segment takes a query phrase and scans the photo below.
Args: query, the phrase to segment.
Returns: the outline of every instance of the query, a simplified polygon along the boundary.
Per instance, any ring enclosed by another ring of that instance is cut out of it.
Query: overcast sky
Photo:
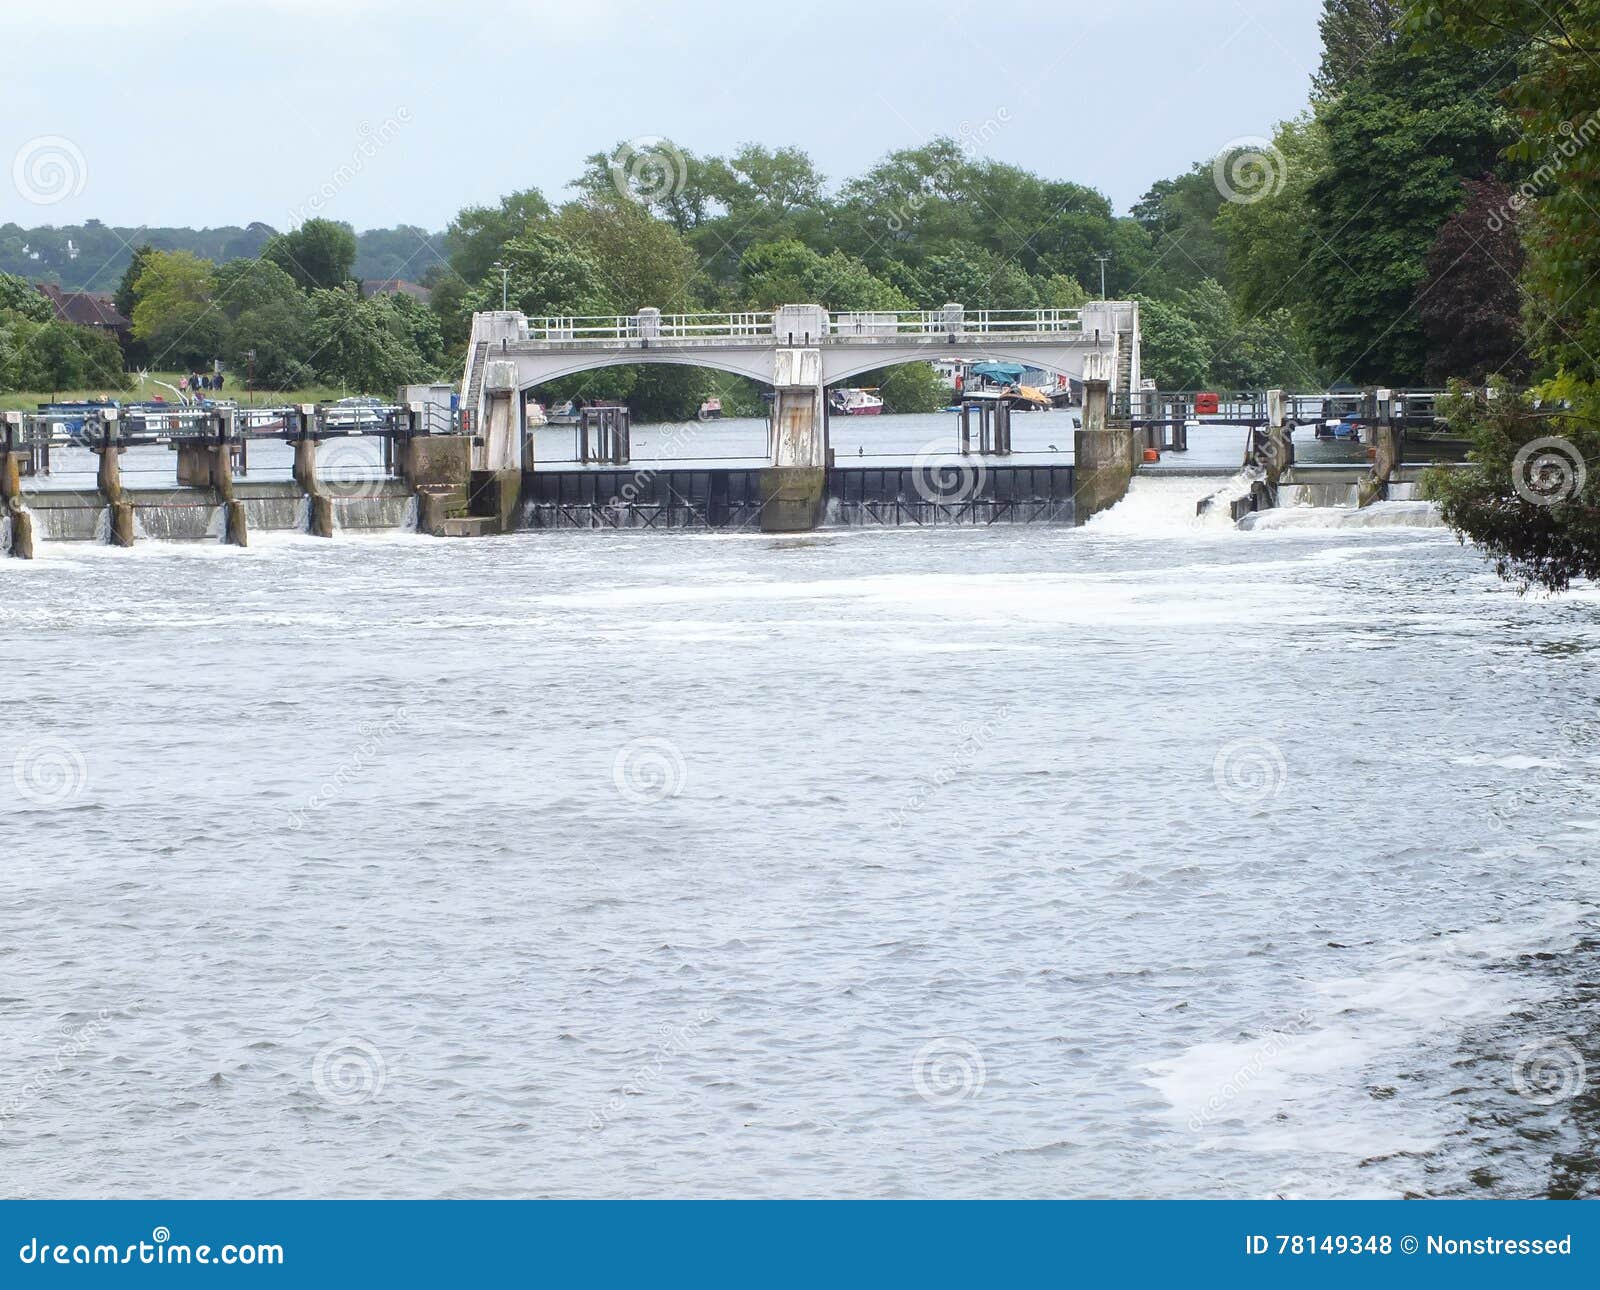
[[[802,147],[834,183],[866,168],[886,152],[944,135],[982,138],[987,155],[1101,189],[1122,212],[1153,182],[1303,109],[1317,55],[1317,0],[794,0],[508,0],[487,4],[376,0],[3,0],[7,52],[0,150],[10,171],[0,187],[0,222],[207,226],[261,220],[281,228],[311,213],[345,220],[360,228],[409,223],[440,229],[461,206],[533,184],[559,200],[587,154],[611,151],[620,140],[666,138],[699,154],[725,153],[745,141]]]

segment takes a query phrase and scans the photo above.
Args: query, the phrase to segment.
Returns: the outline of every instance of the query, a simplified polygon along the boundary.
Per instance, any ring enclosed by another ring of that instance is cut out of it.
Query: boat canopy
[[[1025,370],[1022,364],[995,362],[976,362],[971,365],[971,372],[987,378],[1005,383],[1018,383]]]

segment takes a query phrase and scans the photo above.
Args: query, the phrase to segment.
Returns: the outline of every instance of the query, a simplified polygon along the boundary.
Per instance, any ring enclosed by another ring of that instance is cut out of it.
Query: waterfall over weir
[[[1090,519],[1084,529],[1093,534],[1137,537],[1173,535],[1233,529],[1228,506],[1232,499],[1248,492],[1252,476],[1244,471],[1230,477],[1137,475],[1131,480],[1128,491],[1120,502]],[[1203,504],[1211,502],[1200,514]]]

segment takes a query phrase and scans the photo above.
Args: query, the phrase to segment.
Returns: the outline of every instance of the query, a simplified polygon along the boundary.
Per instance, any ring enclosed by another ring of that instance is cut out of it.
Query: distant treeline
[[[24,228],[12,222],[0,226],[0,272],[58,285],[67,290],[113,291],[131,262],[135,248],[145,246],[164,251],[182,250],[218,264],[238,259],[258,258],[268,241],[280,231],[265,223],[202,229],[112,226],[92,219],[83,224]],[[444,256],[444,235],[414,226],[401,226],[356,232],[356,258],[351,272],[359,279],[418,279]]]

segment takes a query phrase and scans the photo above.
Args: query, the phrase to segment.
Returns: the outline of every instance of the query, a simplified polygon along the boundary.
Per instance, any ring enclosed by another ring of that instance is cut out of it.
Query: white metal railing
[[[835,312],[830,315],[832,333],[839,336],[912,335],[971,334],[1041,335],[1080,332],[1082,328],[1080,312],[1075,309],[1046,309],[1042,310],[974,310],[957,313],[948,310]]]
[[[646,340],[744,340],[773,338],[774,313],[766,312],[654,314],[648,311],[642,314],[605,316],[546,316],[527,319],[527,340],[543,342],[622,344]],[[837,337],[926,336],[950,334],[1030,336],[1037,337],[1083,332],[1082,314],[1076,309],[938,311],[836,311],[828,314],[830,334]]]
[[[644,339],[734,339],[771,337],[773,315],[769,312],[744,312],[740,313],[694,313],[603,316],[562,316],[536,317],[528,319],[528,339],[536,341],[623,342]]]

